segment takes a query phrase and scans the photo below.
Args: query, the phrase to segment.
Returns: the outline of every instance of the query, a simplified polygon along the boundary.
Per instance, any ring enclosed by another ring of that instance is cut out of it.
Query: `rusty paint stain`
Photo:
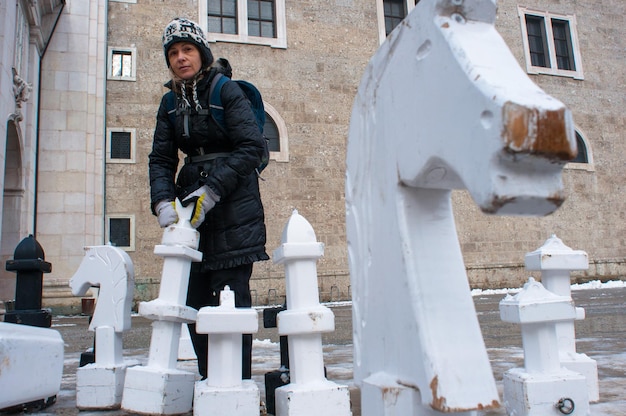
[[[508,204],[515,202],[516,197],[509,197],[495,196],[491,201],[491,203],[485,208],[481,208],[482,211],[487,214],[495,214],[503,207]],[[545,200],[551,203],[555,206],[555,209],[558,209],[563,203],[565,199],[562,195],[556,195],[546,197]]]
[[[566,109],[540,111],[535,108],[531,108],[507,101],[503,107],[503,127],[502,136],[509,152],[516,153],[528,153],[562,161],[568,161],[576,157],[577,150],[568,139],[570,135],[568,131],[568,124],[566,120]]]
[[[382,390],[383,400],[384,402],[391,403],[396,403],[400,392],[399,389],[391,387],[384,387]]]
[[[452,408],[447,406],[445,397],[438,396],[438,376],[435,376],[432,380],[430,384],[433,400],[431,404],[431,408],[438,411],[446,413],[463,412],[474,410],[484,410],[495,409],[500,407],[499,401],[494,399],[491,403],[486,405],[481,403],[477,403],[474,407],[468,408]]]
[[[432,380],[430,384],[431,393],[433,398],[432,400],[431,407],[436,410],[442,411],[446,408],[445,404],[447,400],[443,397],[438,396],[438,376],[435,376]]]

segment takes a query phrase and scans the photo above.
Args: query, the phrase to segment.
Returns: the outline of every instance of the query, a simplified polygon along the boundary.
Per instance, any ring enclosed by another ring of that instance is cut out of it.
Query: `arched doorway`
[[[12,258],[17,244],[26,236],[21,234],[24,228],[21,214],[24,195],[24,189],[21,142],[19,128],[13,121],[8,121],[7,126],[6,149],[4,168],[4,181],[2,205],[2,222],[0,246],[0,259],[2,263],[0,274],[0,300],[8,300],[13,299],[15,291],[15,273],[6,271],[6,261]]]

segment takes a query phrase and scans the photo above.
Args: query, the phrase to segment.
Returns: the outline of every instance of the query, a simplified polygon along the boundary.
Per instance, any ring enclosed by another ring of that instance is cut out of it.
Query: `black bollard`
[[[45,255],[41,246],[31,234],[20,242],[15,250],[13,260],[6,261],[6,270],[17,272],[16,285],[16,293],[13,311],[7,311],[5,315],[5,322],[48,328],[51,327],[51,312],[42,308],[43,273],[51,273],[51,263],[45,261]]]
[[[289,361],[288,340],[287,336],[280,336],[280,359],[281,365],[279,369],[269,372],[265,374],[266,407],[268,414],[275,414],[275,389],[290,383]],[[286,305],[281,307],[269,308],[263,310],[263,322],[265,328],[277,328],[277,316],[279,312],[286,310]]]

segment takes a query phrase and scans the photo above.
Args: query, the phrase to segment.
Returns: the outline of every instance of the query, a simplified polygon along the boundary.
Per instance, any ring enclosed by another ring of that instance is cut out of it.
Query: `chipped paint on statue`
[[[348,141],[346,191],[348,246],[352,284],[355,356],[355,381],[362,386],[370,381],[382,391],[379,380],[391,379],[407,390],[423,408],[403,407],[409,415],[429,409],[446,412],[462,412],[499,406],[498,395],[472,301],[452,212],[451,189],[466,189],[483,212],[504,215],[547,215],[557,209],[564,200],[561,172],[565,163],[577,154],[571,113],[564,105],[538,88],[523,72],[495,28],[496,0],[422,0],[408,17],[392,32],[366,68],[353,108]],[[374,413],[377,402],[368,404]]]

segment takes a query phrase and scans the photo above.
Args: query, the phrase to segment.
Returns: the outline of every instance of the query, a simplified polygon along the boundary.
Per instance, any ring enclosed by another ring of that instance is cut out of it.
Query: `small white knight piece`
[[[476,315],[455,226],[451,195],[454,189],[467,190],[482,211],[489,214],[542,216],[554,212],[564,200],[561,172],[564,165],[577,154],[571,113],[561,102],[546,94],[529,79],[495,28],[496,0],[422,0],[385,40],[366,68],[353,106],[347,147],[346,220],[353,305],[354,378],[361,391],[363,416],[452,414],[459,415],[475,414],[475,410],[499,407],[498,393]]]
[[[99,297],[88,329],[95,332],[95,344],[96,358],[95,362],[78,368],[76,378],[76,401],[78,409],[115,409],[120,407],[121,403],[126,370],[129,365],[123,358],[123,333],[131,328],[131,312],[134,290],[134,269],[132,261],[125,251],[109,245],[85,247],[85,256],[78,269],[70,280],[70,286],[75,296],[83,296],[92,287],[99,287]]]

